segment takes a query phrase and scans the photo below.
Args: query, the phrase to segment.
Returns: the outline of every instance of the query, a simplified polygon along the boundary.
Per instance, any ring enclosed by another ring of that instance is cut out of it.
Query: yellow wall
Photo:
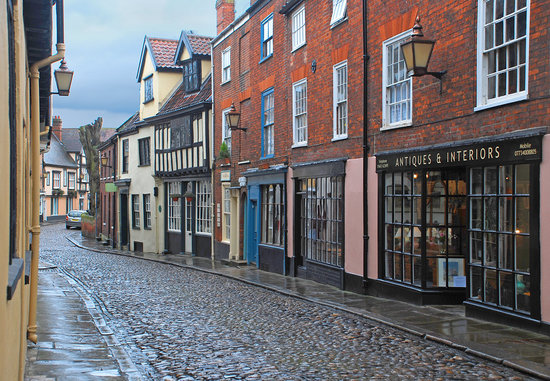
[[[28,194],[30,189],[29,166],[29,133],[30,121],[28,109],[28,86],[26,64],[26,47],[24,35],[21,1],[14,2],[16,65],[16,78],[17,168],[18,175],[14,180],[10,175],[9,94],[5,89],[9,89],[7,14],[6,0],[2,0],[0,7],[0,86],[3,90],[0,94],[0,177],[16,181],[17,191],[17,206],[16,249],[17,257],[24,258],[25,251],[28,247],[28,235],[26,227],[30,222],[30,204]],[[29,287],[24,284],[24,273],[20,278],[13,298],[7,301],[6,292],[8,281],[10,228],[9,224],[10,208],[10,181],[1,181],[0,186],[0,220],[0,289],[5,291],[0,294],[0,378],[8,380],[17,380],[23,378],[27,342],[26,333],[28,318]]]

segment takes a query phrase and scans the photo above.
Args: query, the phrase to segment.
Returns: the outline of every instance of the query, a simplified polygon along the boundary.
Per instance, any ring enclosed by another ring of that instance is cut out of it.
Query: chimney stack
[[[217,22],[217,34],[219,34],[233,22],[235,18],[235,7],[234,0],[216,0]]]
[[[62,142],[62,121],[60,117],[61,116],[54,116],[52,122],[52,131],[57,137],[60,142]]]

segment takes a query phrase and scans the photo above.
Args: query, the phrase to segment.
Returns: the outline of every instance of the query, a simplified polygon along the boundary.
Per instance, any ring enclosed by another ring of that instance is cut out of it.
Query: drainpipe
[[[32,250],[29,316],[27,332],[28,339],[37,344],[36,323],[38,280],[39,248],[39,237],[40,233],[39,216],[40,190],[40,124],[39,69],[61,60],[65,57],[65,50],[63,26],[63,0],[57,0],[56,5],[57,35],[56,54],[41,60],[33,64],[30,68],[31,110],[31,160],[32,208],[32,222],[30,230],[32,234],[32,242],[31,246]]]
[[[367,0],[362,0],[363,35],[363,120],[363,254],[363,287],[366,293],[368,281],[368,245],[369,241],[368,230],[368,156],[369,149],[367,135],[368,131],[368,104],[367,100],[368,94],[367,79],[368,77],[367,72],[369,57],[367,53],[367,28],[368,24],[367,17]]]

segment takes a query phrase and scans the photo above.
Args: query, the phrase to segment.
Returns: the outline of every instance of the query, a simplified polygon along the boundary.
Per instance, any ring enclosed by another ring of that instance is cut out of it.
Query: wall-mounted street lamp
[[[238,126],[239,124],[241,113],[237,112],[235,107],[233,103],[232,103],[231,107],[227,114],[226,115],[226,120],[227,124],[232,131],[235,130],[239,130],[246,131],[247,129],[248,128]]]
[[[417,17],[413,28],[413,32],[410,40],[402,44],[401,48],[407,69],[411,76],[418,76],[430,75],[435,77],[440,80],[440,95],[442,90],[441,80],[443,75],[447,72],[446,70],[442,71],[432,72],[428,71],[428,66],[432,53],[435,42],[436,41],[424,38],[419,16]]]
[[[65,60],[62,60],[59,69],[54,71],[55,79],[58,91],[57,93],[51,93],[53,94],[57,94],[61,96],[68,96],[69,94],[73,76],[74,72],[70,70],[66,64]]]
[[[109,165],[108,164],[108,157],[104,154],[106,153],[104,153],[101,158],[101,165],[104,167],[113,168]]]

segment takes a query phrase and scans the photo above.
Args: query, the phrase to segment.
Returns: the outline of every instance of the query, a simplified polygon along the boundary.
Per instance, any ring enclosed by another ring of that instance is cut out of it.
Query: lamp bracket
[[[447,72],[447,70],[442,70],[444,71],[432,72],[425,72],[417,74],[414,74],[414,73],[410,76],[417,77],[418,77],[426,75],[430,75],[436,78],[440,81],[440,96],[442,93],[442,78]]]
[[[236,130],[247,131],[247,128],[245,127],[230,127],[231,132],[232,131]]]

